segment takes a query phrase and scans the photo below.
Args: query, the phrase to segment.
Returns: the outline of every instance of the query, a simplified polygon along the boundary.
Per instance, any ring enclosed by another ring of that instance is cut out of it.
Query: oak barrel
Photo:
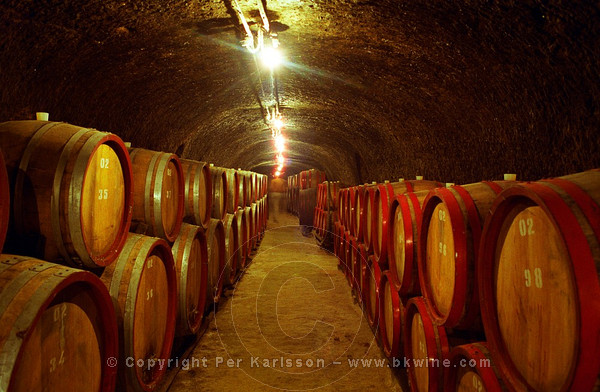
[[[7,232],[9,223],[10,209],[10,187],[5,163],[2,152],[0,149],[0,254],[2,251]]]
[[[239,170],[237,171],[239,184],[238,191],[238,203],[239,207],[243,208],[247,205],[248,199],[247,189],[248,185],[248,181],[246,176],[245,176],[243,171]]]
[[[248,255],[247,238],[248,238],[246,216],[244,210],[240,208],[236,212],[236,218],[238,239],[239,253],[239,268],[241,269],[245,268]]]
[[[379,324],[379,329],[380,337],[385,354],[389,358],[399,358],[402,353],[402,340],[404,325],[404,319],[405,313],[403,304],[397,291],[391,281],[391,271],[385,271],[381,276],[379,294],[379,298],[381,321]]]
[[[177,315],[176,332],[177,336],[192,335],[196,333],[200,327],[202,320],[206,302],[206,292],[208,269],[208,253],[206,237],[202,228],[198,226],[183,223],[179,234],[172,247],[177,279]]]
[[[378,325],[380,321],[380,294],[379,296],[381,278],[382,274],[380,267],[374,260],[372,255],[368,257],[366,277],[363,281],[363,291],[365,291],[367,318],[370,326],[376,331],[377,331],[379,327]]]
[[[184,179],[182,167],[179,158],[175,154],[154,151],[138,148],[132,148],[130,154],[134,179],[134,202],[132,222],[132,230],[151,236],[160,237],[172,243],[177,237],[183,220],[184,210]]]
[[[168,243],[163,239],[130,233],[125,245],[116,262],[107,267],[102,274],[101,279],[108,288],[114,304],[119,328],[120,355],[119,364],[118,390],[150,391],[155,390],[164,375],[166,367],[160,366],[158,360],[166,361],[170,355],[175,330],[177,303],[177,282],[173,257]],[[128,360],[130,364],[138,361],[143,362],[144,366],[127,366]]]
[[[372,244],[373,238],[372,234],[373,230],[372,219],[375,209],[374,202],[376,186],[367,186],[365,190],[362,208],[363,220],[362,219],[363,231],[363,242],[368,252],[372,254],[373,252],[373,246]]]
[[[92,273],[69,268],[27,257],[4,254],[0,256],[0,371],[0,390],[16,392],[42,391],[98,391],[109,392],[114,390],[117,368],[112,365],[112,358],[118,357],[118,330],[112,302],[108,292],[100,280]]]
[[[210,165],[211,178],[212,182],[212,205],[213,205],[211,217],[215,219],[224,220],[227,211],[228,195],[228,184],[227,175],[225,169],[223,168]]]
[[[485,224],[480,250],[479,283],[482,318],[489,347],[504,380],[515,390],[557,391],[570,390],[577,391],[592,390],[600,370],[600,280],[600,171],[589,171],[558,178],[520,185],[503,191],[494,203]]]
[[[378,263],[382,264],[382,268],[387,267],[388,259],[387,260],[388,240],[389,210],[391,204],[395,196],[409,192],[414,192],[433,189],[442,185],[438,181],[418,180],[408,180],[390,183],[386,182],[377,186],[375,192],[373,205],[374,211],[371,216],[372,233],[373,239],[373,252]]]
[[[407,302],[404,329],[404,350],[408,363],[408,373],[411,391],[443,391],[443,360],[447,358],[449,347],[447,336],[444,327],[435,325],[431,316],[428,301],[422,297],[413,297]]]
[[[231,286],[235,283],[240,263],[241,253],[239,249],[237,216],[234,214],[227,214],[224,223],[225,245],[225,267],[223,275],[224,285]]]
[[[121,139],[115,135],[63,123],[35,121],[13,121],[0,124],[0,145],[6,162],[12,193],[12,225],[9,231],[10,251],[27,254],[47,260],[60,262],[64,261],[71,265],[89,268],[105,266],[113,262],[122,248],[129,230],[132,215],[133,191],[131,163],[125,146]]]
[[[212,179],[210,173],[209,165],[204,162],[180,159],[184,176],[184,191],[185,209],[184,220],[189,223],[199,226],[206,229],[210,221],[212,208]]]
[[[224,282],[225,258],[225,234],[223,224],[221,220],[212,218],[209,227],[206,231],[206,235],[208,248],[208,272],[207,293],[207,307],[214,303],[218,303],[221,296]]]
[[[227,194],[228,192],[227,201],[227,213],[232,214],[237,210],[238,206],[240,206],[239,198],[240,186],[240,177],[235,169],[225,169],[226,174],[227,178]]]
[[[477,255],[484,219],[497,195],[503,189],[515,184],[515,182],[496,181],[475,183],[462,186],[456,185],[449,188],[438,188],[431,191],[424,201],[419,245],[418,269],[421,293],[429,300],[432,316],[437,324],[452,328],[481,330],[481,323],[479,317],[479,300],[475,267],[477,263]]]
[[[499,377],[499,373],[494,363],[491,355],[485,342],[481,342],[457,346],[453,348],[449,355],[449,366],[445,368],[444,383],[444,391],[451,392],[488,392],[505,391],[507,389]]]
[[[390,207],[388,231],[388,265],[391,273],[390,280],[401,296],[406,297],[419,295],[420,291],[417,262],[418,256],[419,233],[422,216],[421,207],[429,191],[411,192],[396,196]]]
[[[254,224],[254,220],[252,208],[249,206],[244,208],[244,212],[246,219],[247,235],[245,243],[247,250],[247,262],[249,261],[251,253],[252,253],[253,249],[252,243],[253,239]]]

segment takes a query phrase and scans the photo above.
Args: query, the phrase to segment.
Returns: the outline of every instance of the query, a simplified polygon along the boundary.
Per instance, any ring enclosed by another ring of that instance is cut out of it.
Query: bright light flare
[[[285,151],[285,145],[286,141],[285,137],[281,134],[280,134],[275,137],[275,147],[278,153],[281,153]]]
[[[273,120],[273,124],[276,129],[281,130],[281,129],[284,125],[283,119],[277,118]]]
[[[275,172],[275,177],[279,177],[281,174],[281,173],[279,170]]]
[[[283,165],[284,163],[284,156],[280,154],[279,156],[278,154],[277,161],[279,165]]]
[[[262,49],[260,53],[261,60],[264,65],[270,69],[273,69],[280,65],[282,61],[282,56],[280,51],[276,48],[267,46]]]

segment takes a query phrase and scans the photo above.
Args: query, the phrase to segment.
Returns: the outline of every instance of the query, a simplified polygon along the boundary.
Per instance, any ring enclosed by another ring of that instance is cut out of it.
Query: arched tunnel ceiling
[[[597,5],[586,2],[541,1],[461,1],[273,0],[266,2],[268,16],[277,33],[287,61],[278,72],[278,92],[289,140],[286,175],[315,166],[348,184],[420,175],[446,182],[468,182],[498,178],[505,172],[516,172],[524,180],[563,174],[600,166],[599,109],[600,12]],[[255,61],[240,45],[241,30],[229,0],[114,1],[110,0],[14,0],[1,2],[0,61],[1,103],[0,120],[32,118],[35,111],[48,111],[53,119],[113,132],[141,147],[180,153],[184,157],[212,162],[218,165],[273,173],[274,150],[260,104],[261,86]],[[241,0],[240,5],[251,22],[259,20],[256,1]]]

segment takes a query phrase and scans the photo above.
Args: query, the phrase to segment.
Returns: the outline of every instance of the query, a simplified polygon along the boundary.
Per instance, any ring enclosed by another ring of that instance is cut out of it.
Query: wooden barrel
[[[439,188],[431,191],[424,201],[419,246],[418,267],[421,293],[429,300],[432,316],[437,324],[453,328],[479,330],[481,326],[479,315],[479,302],[475,269],[477,262],[477,254],[484,219],[498,193],[505,188],[515,183],[500,181],[498,182],[484,182],[460,186],[456,185],[449,188]]]
[[[134,179],[134,202],[132,222],[132,230],[152,236],[163,238],[170,242],[174,241],[179,233],[184,213],[184,179],[182,167],[177,155],[163,152],[152,151],[139,148],[130,149],[130,154]]]
[[[92,273],[65,267],[26,257],[3,254],[0,258],[0,324],[2,328],[0,339],[0,361],[1,367],[0,390],[18,392],[41,391],[114,391],[117,369],[110,358],[118,357],[118,339],[117,324],[110,296],[101,281]]]
[[[227,215],[228,193],[228,184],[227,175],[225,169],[211,165],[209,168],[211,173],[212,187],[213,192],[212,196],[213,202],[212,200],[213,209],[212,207],[211,217],[215,219],[224,220],[226,213]]]
[[[247,237],[245,243],[247,247],[247,263],[249,260],[251,254],[253,250],[252,244],[253,238],[254,224],[254,220],[252,208],[249,206],[244,208],[244,213],[246,217],[247,231]]]
[[[400,358],[402,352],[402,338],[404,326],[404,307],[397,291],[391,281],[391,271],[385,271],[381,276],[379,294],[379,298],[381,321],[379,324],[379,329],[380,337],[385,354],[389,358]]]
[[[600,369],[600,288],[598,277],[600,270],[600,171],[590,171],[567,176],[513,187],[502,192],[493,205],[486,221],[480,250],[479,283],[483,321],[488,344],[504,380],[515,390],[529,389],[539,391],[592,390]]]
[[[339,253],[340,246],[340,244],[339,237],[338,239],[341,224],[340,226],[339,220],[334,223],[333,242],[333,250],[334,254],[338,259],[338,266],[339,264],[340,251]]]
[[[348,230],[346,233],[347,248],[348,246],[347,256],[348,258],[347,263],[346,276],[349,284],[353,292],[357,286],[357,282],[354,274],[355,266],[357,261],[356,256],[357,247],[358,245],[355,237],[352,236]]]
[[[363,306],[365,305],[365,294],[363,284],[364,277],[364,273],[363,268],[366,268],[368,261],[368,254],[363,244],[358,241],[355,266],[354,273],[355,279],[357,283],[357,286],[355,291],[358,302]]]
[[[396,196],[392,202],[389,215],[388,240],[388,265],[391,272],[390,281],[402,297],[409,297],[419,295],[420,291],[417,262],[418,256],[419,232],[422,213],[421,207],[429,191],[421,191],[415,193],[411,192]]]
[[[4,243],[8,228],[10,212],[10,187],[5,162],[2,153],[0,149],[0,252],[2,251]]]
[[[481,391],[504,391],[508,389],[499,378],[499,374],[491,355],[485,342],[480,342],[458,346],[454,347],[449,355],[449,366],[445,368],[444,383],[444,391],[452,392]]]
[[[407,370],[412,391],[443,391],[443,361],[449,353],[449,345],[444,327],[435,325],[429,311],[428,302],[424,297],[413,297],[406,305],[404,336],[404,351],[409,365]]]
[[[239,251],[240,256],[239,261],[239,269],[245,268],[247,260],[249,253],[247,243],[248,236],[246,216],[243,209],[239,208],[236,212],[236,222],[238,226],[237,230]]]
[[[358,238],[362,239],[362,228],[360,224],[360,209],[363,195],[364,191],[364,185],[360,185],[355,187],[354,194],[350,198],[349,202],[350,206],[351,214],[349,217],[350,221],[350,230],[353,235]]]
[[[206,303],[206,292],[208,269],[208,252],[205,231],[198,226],[183,223],[180,232],[172,247],[177,279],[177,313],[176,336],[194,335],[200,327]]]
[[[64,261],[71,265],[92,268],[108,265],[114,261],[124,244],[131,222],[133,198],[131,163],[126,149],[121,139],[115,135],[62,123],[31,121],[15,121],[0,124],[0,143],[6,163],[13,194],[13,225],[8,236],[7,250],[30,255],[51,261]]]
[[[309,188],[300,191],[299,221],[299,224],[303,226],[308,226],[312,227],[313,223],[314,211],[316,204],[316,188]]]
[[[352,201],[354,200],[357,189],[356,187],[349,187],[345,195],[346,199],[344,203],[345,207],[344,216],[344,220],[349,231],[353,232],[352,219],[352,215],[354,215],[354,211]]]
[[[239,184],[238,191],[238,205],[243,208],[247,205],[248,199],[247,189],[248,185],[248,180],[243,171],[237,170]]]
[[[239,200],[240,184],[240,180],[237,171],[234,169],[225,169],[227,180],[227,190],[228,194],[227,199],[227,214],[234,214],[240,204]]]
[[[374,200],[374,212],[371,217],[372,232],[373,240],[373,252],[377,261],[383,268],[387,267],[388,260],[387,256],[388,242],[389,209],[392,202],[396,196],[408,192],[415,192],[434,189],[443,185],[437,181],[419,180],[411,180],[409,181],[401,181],[392,183],[386,182],[377,186],[375,191]]]
[[[344,203],[346,190],[347,189],[343,188],[338,190],[338,205],[337,209],[339,214],[339,220],[342,225],[346,224],[345,223],[344,218],[344,210],[345,206]]]
[[[381,277],[382,273],[378,263],[375,262],[372,255],[368,257],[368,261],[366,275],[366,279],[363,283],[363,291],[367,291],[365,293],[367,301],[366,302],[367,317],[369,324],[374,330],[378,330],[378,325],[380,321],[380,306],[379,302],[380,294],[379,296]]]
[[[158,360],[167,361],[170,355],[176,324],[177,292],[176,274],[171,250],[167,242],[163,239],[130,233],[125,245],[116,262],[106,268],[100,278],[108,288],[114,304],[119,326],[119,341],[121,345],[119,363],[118,390],[150,391],[156,389],[166,370],[166,366],[160,366]],[[138,362],[143,362],[144,366],[128,366]]]
[[[225,245],[225,267],[223,275],[224,284],[227,286],[231,286],[235,283],[239,267],[241,263],[240,259],[241,257],[241,252],[239,251],[238,232],[238,226],[236,214],[227,214],[224,223]]]
[[[344,274],[345,272],[345,230],[344,226],[340,224],[338,230],[336,238],[337,238],[338,244],[338,267]]]
[[[181,163],[184,176],[184,198],[185,209],[184,220],[189,223],[199,226],[206,229],[210,221],[212,208],[212,181],[208,163],[182,159]]]
[[[252,229],[250,243],[251,247],[253,250],[257,249],[259,241],[259,231],[258,222],[259,224],[258,213],[257,205],[254,201],[251,205],[250,208],[252,212]]]
[[[363,227],[363,242],[366,248],[369,253],[373,253],[372,238],[373,227],[372,223],[374,211],[374,201],[376,186],[368,186],[365,191],[362,209],[363,219],[362,223]]]
[[[361,263],[360,267],[361,281],[360,285],[361,289],[361,296],[362,306],[365,313],[368,313],[369,291],[370,268],[370,264],[369,255],[363,243],[359,243],[359,249],[361,252]]]
[[[226,261],[225,256],[225,234],[223,222],[221,220],[212,218],[206,233],[208,249],[208,271],[207,294],[207,307],[214,303],[218,303],[222,294],[225,266]]]

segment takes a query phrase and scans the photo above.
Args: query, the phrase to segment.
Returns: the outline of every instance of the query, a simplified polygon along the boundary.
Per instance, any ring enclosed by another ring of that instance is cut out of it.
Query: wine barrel
[[[254,224],[254,220],[252,208],[249,206],[244,208],[244,213],[246,217],[247,229],[247,237],[245,243],[247,247],[247,261],[249,261],[251,255],[253,250],[252,244],[253,238]]]
[[[163,378],[167,366],[160,366],[158,360],[167,361],[170,356],[176,324],[177,290],[176,276],[173,258],[169,244],[163,239],[130,233],[125,245],[116,262],[106,268],[102,274],[101,279],[108,288],[114,304],[118,322],[120,347],[118,390],[149,391],[154,390]],[[144,366],[125,366],[142,361]]]
[[[383,348],[385,353],[388,358],[399,358],[402,352],[402,338],[404,327],[404,307],[397,291],[391,281],[391,271],[385,271],[381,276],[379,295],[379,299],[381,319],[379,332]]]
[[[257,204],[254,201],[251,205],[250,208],[252,212],[252,233],[251,231],[252,236],[250,240],[250,244],[252,248],[252,250],[254,250],[258,248],[259,238],[259,229],[258,224],[259,224]]]
[[[380,308],[379,299],[380,283],[382,274],[379,265],[375,261],[372,255],[368,257],[366,276],[366,280],[363,281],[363,291],[365,291],[366,299],[367,320],[368,320],[370,326],[376,331],[378,330],[378,326],[380,319]]]
[[[8,228],[10,212],[10,187],[5,162],[2,153],[0,149],[0,252],[2,252],[3,247]]]
[[[239,207],[243,208],[247,205],[248,199],[247,189],[248,187],[248,180],[243,171],[239,170],[237,171],[239,184],[238,191],[238,203]]]
[[[249,253],[247,243],[248,234],[247,227],[246,215],[243,209],[239,208],[236,212],[236,222],[238,226],[237,230],[239,251],[240,256],[239,261],[239,269],[245,268],[247,260]]]
[[[211,164],[209,168],[211,173],[212,187],[213,192],[212,196],[212,200],[213,209],[212,207],[211,217],[223,221],[227,213],[228,197],[228,181],[226,172],[224,168],[214,166]]]
[[[363,184],[355,187],[354,195],[349,199],[350,209],[352,212],[349,218],[350,220],[350,232],[356,237],[362,240],[363,237],[360,222],[358,219],[360,218],[360,203],[362,200],[365,188]]]
[[[343,188],[338,190],[338,209],[340,224],[345,225],[344,217],[345,201],[345,196],[346,190],[347,189]]]
[[[475,391],[506,391],[507,389],[499,377],[499,374],[495,366],[491,355],[485,342],[480,342],[458,346],[453,348],[449,355],[449,366],[445,368],[444,383],[444,392],[450,392]]]
[[[312,227],[313,223],[314,210],[316,205],[316,188],[311,188],[307,189],[300,190],[299,216],[299,222],[301,226],[307,226]]]
[[[429,311],[428,301],[422,297],[413,297],[406,305],[404,336],[404,351],[409,365],[407,370],[412,391],[443,391],[443,361],[449,353],[449,346],[447,337],[444,327],[435,325]]]
[[[420,291],[417,262],[418,256],[419,232],[422,215],[421,207],[429,191],[414,192],[396,196],[392,202],[389,215],[388,240],[388,263],[391,274],[390,280],[401,296],[408,297],[419,295]]]
[[[365,248],[363,243],[358,242],[357,249],[355,267],[354,273],[355,279],[357,283],[356,292],[356,297],[361,306],[365,306],[365,294],[363,286],[364,274],[363,268],[368,264],[368,254]]]
[[[225,257],[225,233],[223,224],[221,220],[212,218],[206,233],[208,249],[208,263],[207,306],[218,303],[222,294],[224,279],[224,273],[226,260]]]
[[[176,336],[194,335],[200,327],[206,303],[206,292],[208,269],[208,252],[206,238],[203,230],[198,226],[183,223],[180,232],[172,247],[177,279],[177,313]]]
[[[340,224],[338,230],[336,238],[337,238],[338,244],[338,267],[344,274],[345,272],[345,230],[344,226]]]
[[[571,390],[575,391],[592,390],[600,369],[600,286],[598,278],[600,270],[600,171],[589,171],[559,178],[521,185],[504,190],[494,203],[486,221],[480,249],[479,286],[483,321],[488,344],[504,380],[515,390],[556,391]]]
[[[387,256],[388,242],[389,208],[395,196],[409,192],[414,192],[434,189],[443,185],[437,181],[419,180],[411,180],[409,181],[401,181],[392,183],[386,182],[377,186],[375,192],[373,205],[375,209],[371,217],[372,232],[373,240],[373,252],[377,261],[383,268],[387,267],[388,260]]]
[[[133,191],[131,162],[124,144],[120,138],[114,135],[63,123],[32,121],[13,121],[0,124],[0,146],[3,152],[12,189],[13,224],[9,231],[8,250],[29,255],[51,261],[65,262],[78,267],[95,268],[108,265],[114,261],[122,248],[128,233],[132,217]]]
[[[241,252],[239,251],[238,234],[238,224],[236,215],[232,214],[227,214],[224,223],[225,245],[225,267],[223,275],[224,284],[227,286],[233,286],[235,283],[239,267],[241,263],[240,259],[241,257]]]
[[[235,169],[225,169],[227,180],[227,190],[228,194],[227,199],[227,214],[234,214],[240,204],[239,199],[240,185],[240,181],[238,173]]]
[[[355,187],[351,187],[347,189],[345,196],[346,199],[344,203],[345,207],[344,216],[344,220],[349,231],[353,233],[352,219],[352,215],[354,215],[354,211],[352,201],[355,197],[355,193],[358,189]]]
[[[152,151],[139,148],[130,149],[130,154],[134,179],[134,201],[132,223],[132,230],[152,236],[163,238],[170,242],[174,241],[179,233],[184,213],[184,180],[182,167],[177,155],[163,152]]]
[[[182,159],[180,159],[184,176],[184,194],[185,206],[184,221],[201,227],[205,229],[207,228],[211,218],[212,204],[212,181],[208,163]]]
[[[335,221],[334,224],[333,231],[334,229],[333,238],[333,250],[334,254],[338,259],[338,266],[339,264],[340,251],[339,253],[340,246],[340,242],[338,236],[339,238],[340,225],[339,221]]]
[[[114,390],[117,370],[110,361],[118,355],[118,330],[112,302],[108,292],[100,280],[92,273],[69,268],[27,257],[4,254],[0,256],[0,324],[2,328],[0,339],[0,359],[1,367],[0,390],[16,392],[42,391],[99,391],[108,392]]]
[[[503,189],[516,183],[499,181],[497,182],[484,182],[460,186],[456,185],[449,188],[438,188],[431,191],[424,201],[419,246],[418,267],[421,293],[429,300],[432,316],[437,324],[452,328],[478,330],[482,328],[479,316],[479,301],[475,271],[477,263],[477,253],[484,219],[497,195]]]
[[[357,261],[356,257],[357,243],[356,238],[351,235],[349,231],[346,232],[347,252],[347,264],[346,275],[349,285],[353,291],[356,289],[357,285],[354,274],[355,265]]]
[[[368,252],[372,254],[373,253],[372,236],[373,227],[372,223],[373,215],[375,210],[374,203],[375,192],[376,188],[375,183],[371,186],[366,186],[365,193],[362,208],[363,219],[362,223],[363,227],[363,242]]]

